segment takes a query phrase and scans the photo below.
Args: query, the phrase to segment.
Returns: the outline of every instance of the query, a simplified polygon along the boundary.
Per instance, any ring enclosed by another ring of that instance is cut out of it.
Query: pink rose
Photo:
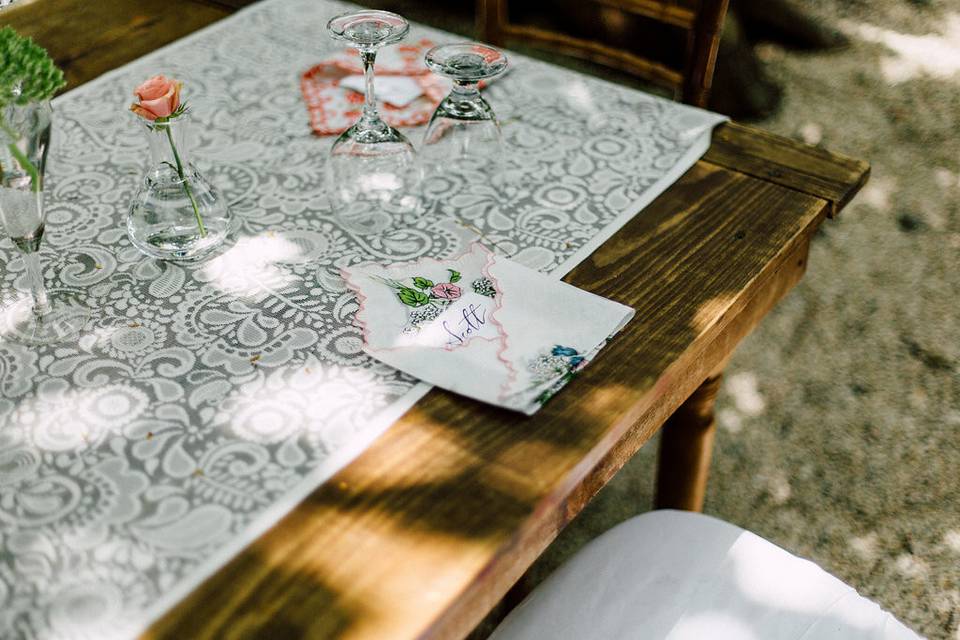
[[[431,289],[431,293],[437,298],[453,300],[458,299],[461,295],[461,288],[451,283],[441,283],[436,285]]]
[[[130,110],[150,121],[170,116],[180,105],[180,92],[182,83],[161,75],[157,75],[147,80],[135,89],[134,95],[138,98],[139,102],[131,105]]]

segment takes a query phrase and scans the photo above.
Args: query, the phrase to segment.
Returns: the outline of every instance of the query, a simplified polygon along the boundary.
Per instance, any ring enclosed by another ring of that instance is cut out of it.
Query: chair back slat
[[[686,29],[692,29],[695,23],[697,12],[690,8],[677,5],[674,1],[644,0],[595,0],[596,4],[603,5],[657,21]]]
[[[709,95],[723,23],[729,0],[703,0],[691,5],[673,0],[582,0],[602,8],[613,9],[686,32],[683,68],[676,69],[649,57],[611,45],[602,41],[558,32],[544,27],[510,22],[509,0],[477,0],[477,25],[481,39],[498,46],[504,46],[510,40],[584,59],[631,74],[674,92],[674,96],[686,103],[702,107],[706,105]]]

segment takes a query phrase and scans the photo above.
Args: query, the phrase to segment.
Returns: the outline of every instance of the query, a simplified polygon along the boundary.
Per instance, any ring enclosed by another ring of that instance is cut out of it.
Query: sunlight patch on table
[[[36,395],[21,402],[15,413],[13,424],[20,426],[24,437],[40,451],[61,452],[73,452],[97,445],[109,434],[120,430],[126,423],[136,421],[148,405],[148,396],[140,389],[130,384],[113,384],[87,388],[68,388],[55,384],[42,385]]]
[[[624,399],[630,396],[631,390],[623,385],[612,383],[599,388],[594,388],[585,396],[580,398],[580,410],[592,416],[598,417],[605,417],[610,415],[623,405]]]
[[[314,358],[299,366],[285,366],[256,376],[229,394],[217,408],[213,423],[232,432],[246,441],[264,444],[295,443],[297,437],[307,434],[322,449],[334,451],[348,442],[353,434],[352,426],[358,420],[368,420],[396,394],[397,390],[388,383],[381,383],[373,372],[365,368],[325,364]],[[288,463],[299,464],[296,460]]]
[[[218,289],[241,296],[253,296],[264,291],[274,291],[283,289],[299,282],[299,278],[293,273],[278,266],[278,264],[293,262],[303,258],[304,248],[279,234],[267,233],[262,235],[242,238],[229,250],[205,264],[202,269],[202,277]]]
[[[721,317],[730,307],[735,299],[735,294],[722,294],[711,298],[701,303],[694,314],[691,324],[692,329],[699,334],[704,332],[711,326],[718,321]]]

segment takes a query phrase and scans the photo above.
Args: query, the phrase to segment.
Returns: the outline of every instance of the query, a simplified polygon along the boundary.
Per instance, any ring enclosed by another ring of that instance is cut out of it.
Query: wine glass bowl
[[[381,47],[400,42],[409,32],[409,23],[399,15],[385,11],[365,10],[336,16],[328,22],[328,30],[333,38],[346,42],[358,49],[363,63],[365,80],[365,100],[360,119],[337,138],[333,145],[327,162],[328,194],[337,215],[346,220],[358,222],[369,230],[383,225],[371,225],[369,220],[418,212],[419,206],[419,171],[413,146],[403,134],[383,121],[377,111],[373,80],[376,51]]]
[[[494,173],[499,171],[503,158],[503,143],[499,124],[492,109],[479,90],[479,83],[505,72],[508,64],[506,56],[498,49],[478,43],[457,43],[437,46],[428,51],[425,57],[426,66],[435,73],[452,81],[451,91],[439,104],[428,125],[421,150],[424,179],[446,174],[467,172]]]

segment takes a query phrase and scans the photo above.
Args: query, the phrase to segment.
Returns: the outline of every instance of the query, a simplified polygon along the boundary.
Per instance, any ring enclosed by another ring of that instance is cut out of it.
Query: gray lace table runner
[[[508,171],[498,184],[481,175],[445,184],[433,213],[392,225],[388,219],[354,228],[332,217],[323,187],[324,159],[332,140],[311,135],[298,86],[299,74],[337,47],[324,33],[327,19],[351,5],[319,0],[268,0],[58,98],[47,188],[48,232],[42,252],[47,286],[80,295],[93,310],[91,322],[79,342],[38,349],[0,340],[0,638],[101,638],[136,634],[357,454],[427,391],[426,386],[361,354],[361,337],[352,320],[357,305],[338,275],[340,267],[372,261],[383,263],[456,255],[477,236],[517,260],[560,278],[663,190],[705,152],[716,116],[515,55],[511,72],[486,92],[503,123],[509,150]],[[188,267],[146,259],[128,242],[123,218],[148,156],[142,133],[125,115],[135,85],[158,71],[182,79],[193,111],[196,163],[227,199],[240,224],[235,247],[208,263]],[[0,241],[0,296],[7,302],[25,289],[21,261],[9,240]],[[449,43],[456,37],[414,25],[410,37]]]

